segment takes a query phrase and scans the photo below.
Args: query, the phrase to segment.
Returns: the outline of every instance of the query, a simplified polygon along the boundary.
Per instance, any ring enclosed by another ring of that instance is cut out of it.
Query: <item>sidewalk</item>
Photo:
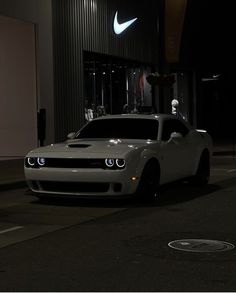
[[[228,156],[236,158],[236,143],[234,142],[230,142],[230,141],[226,143],[227,142],[223,142],[219,141],[213,144],[213,156]]]
[[[20,187],[25,187],[26,185],[24,174],[24,158],[3,158],[1,159],[0,160],[0,190],[12,189]],[[230,158],[235,158],[236,160],[236,146],[232,143],[222,143],[218,142],[213,145],[213,156],[216,157],[224,157],[226,156]]]
[[[23,186],[26,186],[24,175],[24,159],[22,158],[4,158],[0,159],[0,191],[2,190],[16,188]]]

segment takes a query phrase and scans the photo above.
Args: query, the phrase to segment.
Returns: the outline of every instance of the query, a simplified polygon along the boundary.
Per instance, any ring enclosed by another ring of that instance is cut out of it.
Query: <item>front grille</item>
[[[74,159],[54,158],[46,158],[46,163],[45,167],[60,168],[97,168],[104,169],[106,168],[104,159]]]
[[[45,181],[40,181],[38,182],[41,188],[45,191],[58,192],[73,193],[80,192],[78,193],[89,192],[87,193],[92,192],[90,193],[97,192],[95,193],[107,192],[109,189],[109,183],[94,183],[88,182],[90,183],[82,182],[78,182],[80,183],[74,182],[65,182]]]

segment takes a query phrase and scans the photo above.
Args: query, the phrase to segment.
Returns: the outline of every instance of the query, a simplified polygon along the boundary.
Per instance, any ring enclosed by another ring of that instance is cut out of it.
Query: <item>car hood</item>
[[[117,156],[124,157],[130,152],[136,150],[146,148],[149,144],[149,146],[154,143],[153,141],[139,140],[120,139],[100,140],[87,140],[81,139],[79,140],[69,140],[64,143],[56,144],[52,144],[48,146],[35,149],[30,152],[27,156],[37,156],[52,157],[88,158],[92,158],[117,157]]]

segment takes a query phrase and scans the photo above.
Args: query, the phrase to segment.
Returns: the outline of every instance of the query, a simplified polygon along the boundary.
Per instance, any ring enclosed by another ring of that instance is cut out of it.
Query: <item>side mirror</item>
[[[76,132],[72,132],[67,135],[67,139],[74,139],[74,138],[76,134]]]
[[[173,134],[172,132],[170,138],[174,140],[179,140],[183,138],[183,135],[181,133],[177,132],[173,132]]]

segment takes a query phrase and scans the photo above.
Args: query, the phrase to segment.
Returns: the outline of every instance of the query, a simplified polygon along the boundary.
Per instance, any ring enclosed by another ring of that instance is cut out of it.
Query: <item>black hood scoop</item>
[[[87,144],[77,143],[73,143],[66,145],[71,148],[87,148],[91,146],[92,145]]]

